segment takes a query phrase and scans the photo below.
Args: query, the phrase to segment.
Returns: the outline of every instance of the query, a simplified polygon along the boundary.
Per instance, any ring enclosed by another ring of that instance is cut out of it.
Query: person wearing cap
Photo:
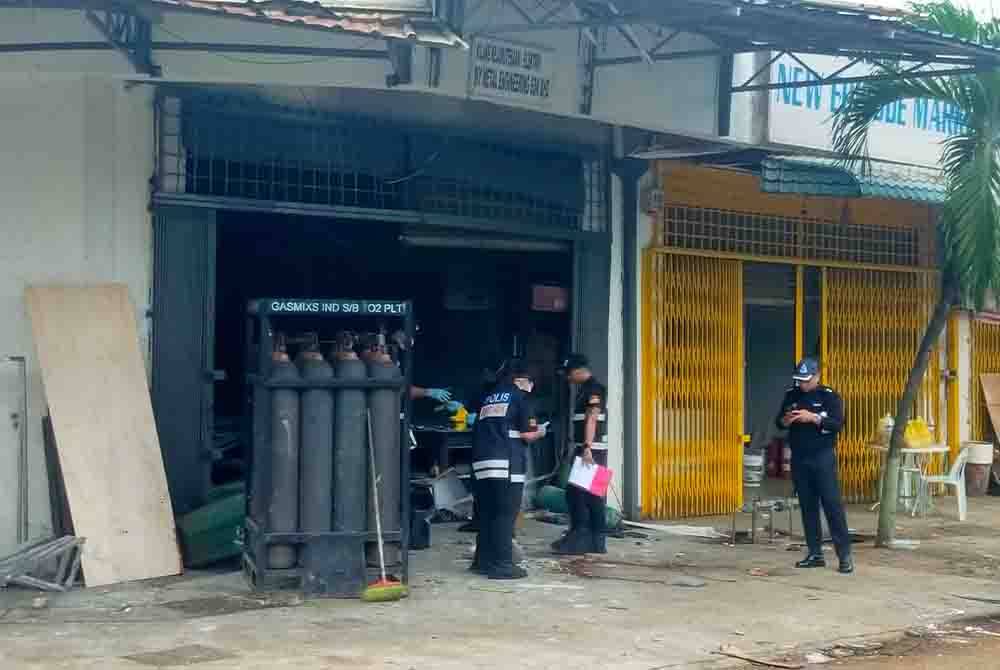
[[[821,505],[825,514],[839,561],[839,573],[849,574],[854,571],[849,533],[838,478],[835,448],[837,436],[843,425],[843,408],[840,396],[831,388],[820,384],[820,368],[816,359],[806,358],[797,364],[793,377],[794,384],[786,392],[776,422],[779,428],[787,429],[792,455],[792,478],[799,500],[803,526],[808,552],[805,558],[795,565],[799,568],[820,568],[826,565],[822,550]]]
[[[598,464],[606,467],[608,462],[608,450],[606,425],[607,389],[592,373],[588,359],[581,354],[571,354],[562,365],[568,381],[578,387],[573,409],[571,437],[574,455],[587,464]],[[566,497],[570,518],[569,532],[551,546],[556,554],[575,555],[589,553],[607,553],[605,523],[605,499],[573,486],[567,486]]]
[[[526,577],[528,572],[513,562],[513,540],[515,519],[519,510],[525,478],[525,453],[527,445],[545,437],[546,428],[539,425],[528,397],[533,387],[532,376],[521,360],[510,360],[506,366],[504,379],[482,400],[475,426],[473,445],[473,469],[479,517],[479,531],[472,569],[493,579],[516,579]]]

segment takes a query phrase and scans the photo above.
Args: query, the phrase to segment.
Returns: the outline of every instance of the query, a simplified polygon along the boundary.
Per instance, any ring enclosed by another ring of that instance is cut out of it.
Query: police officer
[[[606,425],[607,389],[592,373],[588,359],[581,354],[571,354],[562,366],[569,382],[578,387],[574,403],[571,434],[573,454],[581,458],[584,463],[608,466],[608,445],[606,441]],[[607,553],[605,527],[605,499],[573,486],[567,486],[566,496],[570,517],[570,531],[552,546],[555,554],[576,555],[587,553]]]
[[[483,398],[475,425],[473,445],[473,468],[479,517],[479,531],[477,539],[477,555],[472,566],[492,579],[516,579],[526,577],[528,573],[512,561],[512,547],[515,519],[519,509],[525,478],[525,446],[544,437],[547,430],[538,424],[528,398],[533,386],[532,378],[523,362],[515,359],[507,362],[505,379]]]
[[[841,398],[834,390],[819,383],[819,364],[815,359],[807,358],[799,363],[793,375],[794,385],[787,390],[777,420],[778,428],[787,429],[792,455],[792,476],[799,500],[803,525],[808,551],[807,556],[795,565],[800,568],[817,568],[826,566],[822,551],[822,530],[820,518],[820,505],[824,511],[839,560],[839,573],[849,574],[854,571],[849,533],[838,480],[835,446],[838,434],[843,425],[843,411]]]

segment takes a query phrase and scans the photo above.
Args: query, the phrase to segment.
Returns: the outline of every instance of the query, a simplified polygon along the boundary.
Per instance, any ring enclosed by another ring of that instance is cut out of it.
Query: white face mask
[[[525,379],[515,379],[513,383],[521,390],[527,393],[531,393],[534,385],[532,381]]]

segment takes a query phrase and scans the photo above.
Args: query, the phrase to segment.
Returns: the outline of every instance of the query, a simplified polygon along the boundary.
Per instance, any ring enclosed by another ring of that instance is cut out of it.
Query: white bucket
[[[962,445],[967,448],[969,453],[968,463],[975,465],[992,465],[994,457],[994,447],[992,443],[986,442],[967,442]]]

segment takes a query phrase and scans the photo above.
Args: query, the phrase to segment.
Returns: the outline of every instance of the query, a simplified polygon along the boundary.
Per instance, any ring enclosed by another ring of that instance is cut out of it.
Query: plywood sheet
[[[981,374],[980,379],[987,407],[995,435],[1000,436],[1000,374]]]
[[[181,566],[172,511],[137,332],[134,310],[125,285],[31,287],[27,291],[28,309],[75,530],[85,541],[82,566],[88,587],[179,574]]]

